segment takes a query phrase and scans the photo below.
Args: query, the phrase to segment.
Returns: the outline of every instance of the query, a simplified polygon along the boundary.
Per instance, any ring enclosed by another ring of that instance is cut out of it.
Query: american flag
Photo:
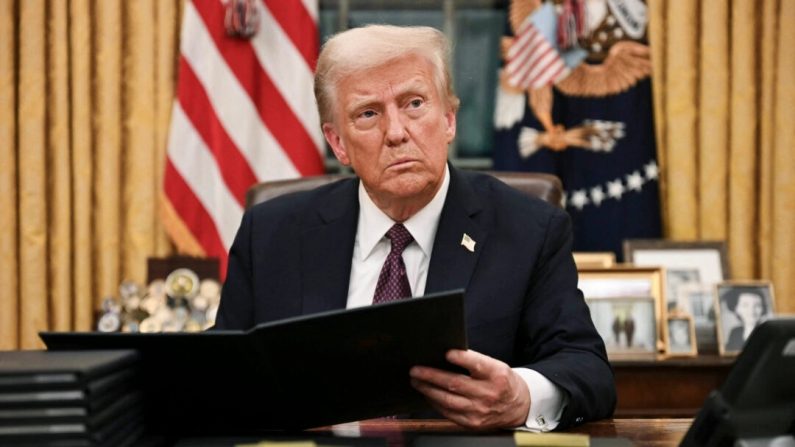
[[[323,143],[312,87],[319,41],[317,26],[317,0],[188,0],[185,4],[181,35],[178,88],[172,114],[165,167],[163,211],[165,226],[180,252],[200,256],[215,256],[221,260],[221,277],[225,276],[227,255],[242,216],[247,188],[258,182],[323,173]],[[231,20],[229,15],[237,12],[251,14],[260,28],[248,40],[228,33],[230,22],[239,26],[240,15]]]
[[[544,14],[530,14],[515,33],[515,40],[507,51],[505,69],[508,81],[512,86],[523,89],[544,87],[566,77],[570,71],[551,39],[542,32],[534,22],[534,20],[544,20]]]

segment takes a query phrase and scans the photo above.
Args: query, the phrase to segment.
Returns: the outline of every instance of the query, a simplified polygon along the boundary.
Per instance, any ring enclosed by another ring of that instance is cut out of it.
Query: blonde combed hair
[[[449,67],[450,46],[444,34],[432,27],[403,27],[388,25],[368,25],[363,27],[350,29],[332,36],[322,47],[317,64],[314,82],[314,88],[321,124],[332,122],[332,108],[334,103],[337,83],[345,77],[355,72],[384,65],[398,58],[413,54],[417,54],[426,58],[434,68],[434,80],[439,93],[448,106],[454,111],[458,110],[459,100],[453,90]]]

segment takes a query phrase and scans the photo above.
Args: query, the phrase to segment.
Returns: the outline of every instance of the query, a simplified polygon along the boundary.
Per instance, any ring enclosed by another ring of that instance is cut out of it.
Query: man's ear
[[[446,124],[446,130],[445,132],[447,136],[447,144],[451,143],[455,137],[456,133],[456,114],[455,110],[450,110],[445,114]]]
[[[350,166],[350,161],[342,140],[334,125],[330,123],[324,123],[322,126],[323,133],[326,140],[330,146],[335,156],[342,165],[346,166]]]

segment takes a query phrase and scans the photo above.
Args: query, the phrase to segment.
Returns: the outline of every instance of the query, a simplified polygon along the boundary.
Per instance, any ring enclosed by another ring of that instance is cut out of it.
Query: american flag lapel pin
[[[461,241],[461,245],[471,252],[474,252],[476,242],[471,238],[468,234],[464,233]]]

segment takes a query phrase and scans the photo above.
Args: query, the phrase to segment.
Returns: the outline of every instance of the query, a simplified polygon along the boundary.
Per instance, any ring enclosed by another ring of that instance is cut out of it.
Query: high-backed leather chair
[[[528,196],[540,198],[560,208],[562,204],[562,185],[559,179],[554,175],[539,173],[490,171],[485,172],[493,176]],[[344,178],[352,177],[352,175],[338,174],[325,175],[284,180],[263,182],[253,186],[248,190],[246,198],[246,209],[258,204],[287,193],[309,190]]]

